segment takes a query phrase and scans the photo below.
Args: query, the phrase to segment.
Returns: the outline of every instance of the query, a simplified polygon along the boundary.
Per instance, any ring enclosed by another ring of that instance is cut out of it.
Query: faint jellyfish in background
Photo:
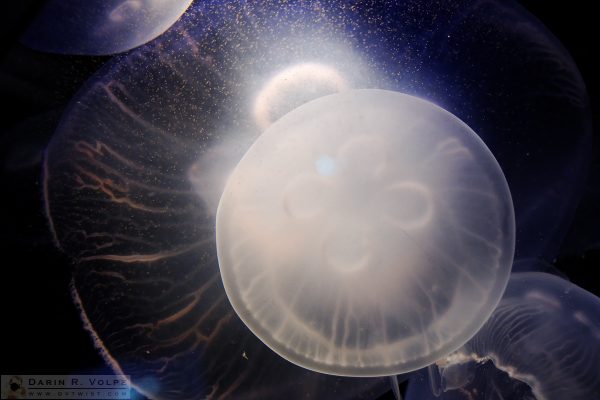
[[[43,6],[21,39],[24,44],[36,50],[55,53],[89,55],[105,55],[123,52],[144,44],[160,35],[176,22],[190,5],[193,0],[48,0]]]
[[[313,99],[329,94],[349,89],[348,84],[337,70],[326,65],[314,63],[306,63],[290,67],[277,74],[269,80],[257,95],[254,105],[254,114],[258,124],[262,128],[268,127],[271,123],[295,108]]]
[[[497,304],[508,280],[514,252],[514,216],[510,194],[500,167],[478,136],[457,118],[429,102],[395,92],[379,90],[353,90],[312,101],[285,115],[258,138],[231,174],[219,205],[216,228],[219,265],[227,295],[238,315],[263,342],[285,358],[305,368],[336,375],[361,376],[386,376],[408,372],[428,365],[464,344],[484,323]],[[317,164],[325,154],[333,161],[333,170],[324,173]]]
[[[275,97],[267,117],[271,125],[303,100],[313,100],[301,90],[316,85],[315,96],[351,89],[375,88],[408,93],[440,105],[474,129],[498,161],[508,181],[515,205],[517,237],[516,252],[549,260],[564,232],[577,196],[589,135],[585,91],[571,59],[542,26],[517,6],[506,2],[460,2],[423,8],[418,1],[348,7],[346,2],[273,4],[269,2],[233,3],[224,8],[220,0],[196,2],[170,30],[153,42],[115,58],[93,76],[70,103],[47,150],[44,162],[44,193],[48,219],[58,246],[73,259],[73,292],[87,326],[113,369],[130,375],[134,386],[151,398],[375,398],[389,386],[386,380],[332,377],[294,366],[270,350],[246,328],[229,304],[219,273],[215,236],[215,213],[227,176],[265,129],[256,117],[255,108],[261,93],[281,72],[305,65],[321,65],[342,79],[312,81],[309,85],[283,86],[284,97]],[[324,153],[314,167],[325,176],[336,177],[336,152]],[[404,184],[391,189],[397,195],[425,196],[422,186]],[[556,186],[573,196],[553,196]]]
[[[424,92],[437,103],[463,120],[481,137],[499,162],[508,181],[515,206],[517,228],[516,259],[537,257],[552,262],[558,253],[560,245],[567,231],[582,192],[590,158],[591,120],[585,85],[575,64],[568,53],[550,32],[515,2],[481,1],[466,1],[444,6],[449,8],[432,22],[434,32],[426,40],[416,41],[410,54],[422,52],[428,57],[418,58],[422,63],[418,68],[419,79],[415,82],[407,82],[408,92]],[[549,144],[541,142],[555,139],[555,143]],[[576,133],[573,138],[567,131]]]
[[[568,399],[579,400],[600,398],[600,298],[557,276],[539,272],[513,273],[501,302],[481,330],[459,351],[438,364],[429,376],[416,377],[410,382],[407,399],[503,399],[507,400],[528,399]]]
[[[264,85],[254,94],[255,98],[252,111],[256,125],[261,131],[285,114],[300,105],[322,96],[350,89],[350,87],[340,70],[329,65],[318,63],[302,63],[290,66],[270,77]],[[189,178],[195,189],[200,194],[208,209],[215,214],[227,178],[252,142],[257,137],[244,135],[234,135],[222,141],[212,148],[210,152],[200,159],[189,169]]]

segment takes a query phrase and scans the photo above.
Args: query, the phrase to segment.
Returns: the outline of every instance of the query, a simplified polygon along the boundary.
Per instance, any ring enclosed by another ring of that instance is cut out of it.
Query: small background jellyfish
[[[600,377],[597,372],[600,367],[600,298],[555,275],[538,272],[513,273],[503,298],[490,318],[482,328],[464,347],[437,364],[431,371],[412,378],[408,388],[407,399],[544,399],[600,399]]]
[[[88,0],[83,2],[76,0],[48,0],[43,5],[23,35],[21,40],[27,46],[40,51],[65,54],[102,55],[119,53],[139,46],[157,37],[169,28],[185,11],[193,0]]]
[[[311,7],[282,6],[277,16],[270,7],[199,2],[175,26],[156,41],[115,59],[50,56],[33,52],[15,44],[32,13],[19,13],[5,25],[8,40],[1,63],[3,96],[12,100],[3,107],[2,162],[3,202],[3,253],[10,262],[3,270],[5,323],[12,327],[2,333],[8,355],[3,358],[3,372],[34,370],[41,373],[110,372],[81,327],[79,311],[73,308],[68,288],[72,270],[90,327],[124,369],[140,372],[139,385],[149,392],[188,390],[198,395],[215,381],[198,379],[185,387],[176,377],[198,376],[195,351],[223,349],[230,337],[236,359],[217,358],[235,372],[263,359],[241,349],[258,343],[238,341],[236,333],[216,334],[218,346],[195,347],[193,336],[176,339],[193,321],[168,317],[185,314],[192,303],[208,308],[216,302],[199,302],[200,277],[188,263],[192,259],[209,262],[200,254],[211,245],[197,241],[210,231],[192,221],[211,219],[220,195],[220,183],[264,126],[312,96],[295,88],[310,87],[318,96],[350,88],[377,87],[409,93],[436,103],[464,120],[480,135],[497,158],[510,184],[517,216],[517,259],[554,264],[581,287],[600,294],[591,272],[598,264],[597,180],[585,180],[589,159],[591,128],[584,83],[568,53],[538,21],[510,2],[480,1],[424,6],[420,1],[378,6],[311,3]],[[592,13],[560,6],[549,19],[560,27],[583,72],[597,120],[597,84],[590,43]],[[41,172],[42,153],[63,114],[63,119],[48,150],[58,164],[74,166],[73,160],[111,161],[86,170],[87,194],[74,195],[68,172],[54,182],[50,206],[54,230],[63,252],[56,252],[44,214]],[[352,391],[372,400],[388,388],[383,381],[366,382],[317,376],[303,380],[283,372],[287,379],[303,383],[290,388],[298,394],[318,394],[321,388],[340,395]],[[285,74],[302,78],[307,63],[323,70],[318,80],[284,87],[289,96],[264,95]],[[316,47],[302,46],[306,24],[321,21],[326,28],[311,32],[330,38]],[[151,338],[170,345],[157,352],[158,346],[127,347],[122,337],[144,341],[144,328],[155,333]],[[222,390],[248,390],[247,375],[221,381]],[[264,375],[251,378],[275,397],[287,380],[276,386]],[[66,103],[85,80],[109,61],[86,85],[65,112]],[[135,269],[125,256],[145,256],[145,270]],[[136,275],[137,284],[118,285],[121,276]],[[216,281],[211,284],[201,295],[214,296]],[[176,270],[178,289],[167,295]],[[125,336],[117,326],[137,326]],[[256,108],[256,98],[267,99],[265,107]],[[169,217],[171,225],[161,222],[160,213]],[[599,151],[592,160],[597,172]],[[219,327],[217,319],[202,321]],[[106,263],[106,255],[120,256]],[[158,257],[168,253],[170,263]],[[277,368],[279,359],[266,367]]]

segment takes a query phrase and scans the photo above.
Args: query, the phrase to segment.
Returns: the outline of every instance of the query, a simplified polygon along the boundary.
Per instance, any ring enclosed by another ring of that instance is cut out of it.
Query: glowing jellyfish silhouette
[[[349,89],[348,84],[337,70],[326,65],[314,63],[304,63],[306,64],[295,65],[280,72],[270,79],[260,91],[256,97],[254,105],[254,113],[258,124],[263,128],[268,127],[273,121],[278,119],[286,113],[309,100],[333,93]]]
[[[283,357],[304,367],[326,373],[356,376],[385,376],[412,371],[431,363],[462,345],[482,326],[498,302],[508,280],[514,252],[514,215],[509,190],[499,165],[477,135],[457,118],[431,103],[395,92],[376,90],[358,90],[327,96],[301,106],[280,119],[253,144],[229,178],[217,212],[217,243],[220,269],[227,294],[238,315],[258,337]],[[322,155],[329,155],[335,164],[333,173],[323,174],[317,165]]]
[[[22,38],[22,42],[30,47],[41,51],[68,54],[101,55],[118,53],[126,51],[144,44],[160,35],[181,17],[193,0],[88,0],[84,1],[72,0],[51,0],[47,1]]]
[[[410,94],[430,101],[446,109],[476,131],[498,161],[508,181],[514,201],[517,233],[516,252],[522,256],[551,259],[575,204],[588,149],[589,125],[585,88],[571,59],[550,34],[518,6],[502,1],[445,3],[423,7],[419,1],[349,6],[346,2],[312,3],[233,2],[224,7],[221,1],[208,0],[195,3],[169,31],[146,45],[112,59],[88,81],[72,101],[46,151],[44,177],[46,209],[57,244],[73,261],[73,292],[87,326],[113,369],[129,374],[135,387],[151,398],[374,398],[388,387],[386,380],[332,377],[297,367],[275,354],[250,332],[230,307],[219,273],[215,236],[215,213],[228,176],[264,129],[254,110],[260,94],[281,72],[318,64],[344,81],[344,90],[377,88]],[[314,97],[339,91],[340,85],[319,79],[304,85],[285,86],[270,104],[269,123]],[[335,151],[320,156],[314,167],[323,177],[335,178],[339,171]],[[427,196],[424,186],[405,182],[395,187],[399,195]],[[396,218],[413,230],[429,218],[426,208],[419,219]],[[311,212],[290,202],[292,212]]]
[[[442,362],[434,374],[428,379],[415,379],[409,386],[408,399],[503,399],[507,400],[528,399],[600,399],[600,298],[557,276],[539,272],[513,273],[500,304],[480,331],[458,352]],[[436,395],[431,394],[428,382],[430,378]]]

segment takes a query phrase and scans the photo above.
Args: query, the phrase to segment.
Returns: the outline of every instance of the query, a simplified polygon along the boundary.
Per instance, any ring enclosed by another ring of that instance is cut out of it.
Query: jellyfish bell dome
[[[228,180],[218,208],[216,229],[219,266],[228,298],[239,316],[262,341],[285,358],[306,368],[331,374],[355,376],[383,376],[411,371],[431,363],[464,344],[482,326],[499,301],[508,279],[515,246],[514,214],[510,193],[502,171],[490,151],[473,131],[459,119],[434,104],[406,94],[378,89],[349,90],[309,102],[284,116],[261,135],[243,157]]]
[[[489,399],[489,393],[494,393],[495,397],[508,400],[533,399],[557,400],[562,399],[584,400],[600,398],[600,377],[598,373],[600,365],[600,300],[597,296],[558,276],[542,272],[513,273],[501,301],[481,330],[456,353],[447,358],[447,363],[439,367],[440,375],[432,374],[426,379],[413,379],[409,385],[407,399],[411,400],[440,399],[444,400]]]
[[[63,54],[98,55],[108,55],[126,51],[144,44],[160,35],[176,22],[191,4],[192,0],[88,0],[84,1],[62,0],[48,0],[43,6],[21,39],[25,45],[40,51]]]

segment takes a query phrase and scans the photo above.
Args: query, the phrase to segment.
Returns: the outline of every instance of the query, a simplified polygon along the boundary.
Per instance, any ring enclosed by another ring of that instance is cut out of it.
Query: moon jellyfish
[[[333,374],[360,376],[385,376],[422,368],[463,344],[481,327],[501,297],[509,275],[514,249],[514,217],[509,189],[497,162],[472,130],[455,117],[429,102],[394,92],[378,90],[361,90],[323,97],[295,109],[270,127],[251,147],[230,176],[217,212],[217,243],[220,269],[227,294],[238,315],[258,337],[283,357],[306,368]],[[323,168],[318,161],[331,158],[331,167]]]
[[[378,89],[404,93],[435,103],[472,127],[498,161],[511,189],[515,213],[517,241],[515,251],[523,257],[551,258],[577,200],[589,139],[589,118],[585,88],[569,55],[543,27],[517,5],[504,1],[441,3],[424,7],[418,0],[349,5],[346,1],[316,2],[228,2],[207,0],[195,2],[169,30],[144,46],[114,57],[83,86],[70,104],[45,152],[43,188],[48,221],[57,244],[73,262],[73,293],[86,324],[107,362],[117,371],[130,375],[134,386],[150,398],[373,398],[388,388],[386,379],[328,377],[293,365],[270,350],[239,319],[227,299],[219,271],[215,230],[215,215],[227,178],[250,147],[296,107],[325,95],[364,89]],[[397,186],[387,188],[393,195],[415,203],[413,217],[396,208],[392,215],[397,230],[422,232],[442,215],[435,196],[426,206],[432,188],[398,175]],[[336,179],[343,170],[337,150],[320,153],[313,166],[320,179]],[[302,204],[302,185],[311,185],[315,180],[302,178],[289,191],[289,211],[301,216],[315,212]],[[328,257],[335,264],[361,261],[336,249],[344,248],[343,236],[329,244]],[[469,276],[458,273],[446,279],[458,294],[491,292],[491,287],[471,285],[467,291],[458,290]],[[432,305],[423,310],[423,326],[433,325],[433,312],[449,316],[451,301],[434,310]],[[417,329],[417,325],[386,329],[390,342]],[[461,153],[459,144],[471,152],[473,143],[449,143],[434,154]],[[440,250],[425,243],[423,251],[436,256]],[[468,257],[479,257],[489,250],[483,245]],[[415,355],[427,344],[404,347]],[[421,287],[402,288],[415,294],[417,303]],[[444,296],[433,286],[427,289],[430,296]],[[432,349],[444,342],[431,335]],[[450,261],[460,249],[459,244],[450,250]],[[378,151],[377,140],[367,150]],[[477,273],[490,273],[483,265]],[[348,158],[356,151],[348,147]]]
[[[514,273],[499,305],[480,331],[458,352],[439,362],[429,379],[420,378],[410,382],[407,399],[495,399],[514,400],[527,399],[548,400],[561,399],[586,400],[600,398],[600,299],[570,282],[553,275],[538,272]],[[428,379],[439,396],[434,396],[429,388]]]
[[[324,95],[349,89],[348,84],[337,70],[328,66],[314,63],[307,63],[290,67],[277,74],[264,86],[256,97],[254,108],[255,117],[260,127],[265,128],[287,112],[310,100]]]
[[[118,53],[137,47],[155,38],[165,32],[185,11],[193,0],[48,0],[21,39],[28,46],[37,50],[55,53],[93,55],[102,55]]]

